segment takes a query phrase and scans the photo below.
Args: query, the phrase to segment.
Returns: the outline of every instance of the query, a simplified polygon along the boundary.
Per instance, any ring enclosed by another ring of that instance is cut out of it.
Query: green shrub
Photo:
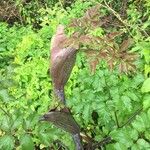
[[[81,17],[84,13],[86,9],[95,4],[95,2],[86,2],[76,1],[72,8],[63,9],[56,5],[53,9],[49,8],[40,10],[42,15],[40,19],[42,28],[38,30],[33,29],[31,25],[26,27],[20,26],[9,27],[6,23],[0,23],[0,86],[0,145],[0,149],[8,150],[15,149],[48,149],[58,149],[58,139],[70,149],[74,149],[74,145],[70,135],[50,124],[46,122],[39,122],[39,117],[53,107],[52,89],[51,80],[47,72],[49,65],[49,56],[50,40],[55,31],[56,27],[60,23],[67,25],[72,18]],[[150,13],[149,8],[149,3],[147,0],[142,6],[148,11],[135,11],[137,4],[131,1],[127,10],[127,20],[130,25],[130,34],[135,42],[131,50],[142,56],[136,61],[136,72],[130,74],[120,73],[115,67],[112,72],[104,60],[96,66],[96,70],[95,74],[91,74],[86,56],[82,53],[78,54],[75,66],[66,87],[67,105],[70,107],[74,117],[81,127],[82,131],[91,136],[94,140],[98,142],[109,136],[113,139],[112,143],[104,145],[104,148],[110,150],[133,149],[131,150],[150,149],[149,141],[150,137],[150,107],[149,103],[150,97],[149,78],[150,68],[149,70],[150,56],[149,49],[150,41],[149,37],[144,34],[148,34],[149,22],[148,18],[142,22],[142,29],[138,20],[141,16],[146,16]],[[104,7],[103,13],[108,13]]]

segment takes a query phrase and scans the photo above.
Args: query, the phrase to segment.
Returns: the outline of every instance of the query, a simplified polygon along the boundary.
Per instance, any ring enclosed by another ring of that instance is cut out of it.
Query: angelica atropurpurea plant
[[[124,45],[131,42],[128,32],[128,28],[134,36],[132,40],[136,42],[130,47],[137,54],[141,54],[140,62],[146,62],[136,68],[136,72],[129,75],[116,72],[115,67],[110,72],[105,64],[99,56],[95,64],[95,56],[99,50],[90,48],[89,56],[91,68],[96,74],[90,75],[87,67],[86,59],[79,53],[76,64],[71,77],[66,88],[67,102],[75,118],[80,125],[82,130],[86,132],[92,139],[99,142],[106,137],[111,137],[114,141],[109,144],[106,143],[102,146],[108,150],[123,150],[130,149],[134,150],[149,149],[150,130],[150,123],[149,81],[148,77],[142,89],[143,94],[140,89],[144,80],[144,73],[147,78],[149,75],[149,50],[150,44],[149,35],[149,1],[131,1],[128,3],[126,8],[117,6],[120,4],[115,1],[110,2],[109,6],[120,14],[119,9],[127,11],[127,16],[123,11],[124,17],[123,19],[128,21],[128,24],[133,26],[127,28],[118,18],[113,15],[117,13],[110,13],[102,8],[99,12],[103,15],[100,18],[101,26],[89,32],[93,35],[103,38],[108,34],[116,36],[114,41],[119,45],[125,40]],[[13,65],[15,68],[15,75],[9,71],[9,78],[15,78],[17,85],[5,88],[0,91],[1,107],[12,116],[12,121],[4,111],[0,110],[0,149],[36,149],[57,148],[64,143],[68,148],[73,149],[73,144],[68,135],[49,124],[37,122],[37,118],[48,109],[47,106],[51,103],[51,99],[48,95],[51,91],[51,79],[46,75],[48,64],[49,41],[58,22],[61,23],[66,22],[67,17],[77,16],[81,16],[81,11],[86,9],[91,5],[88,1],[81,3],[79,0],[69,11],[67,16],[63,11],[59,12],[60,8],[55,8],[47,15],[50,20],[48,25],[46,25],[47,21],[44,16],[42,21],[44,25],[42,29],[35,32],[31,28],[14,26],[10,28],[7,24],[4,30],[4,25],[0,25],[1,53],[1,57],[3,61],[0,65],[2,67],[1,74],[7,79],[4,66]],[[5,91],[9,91],[14,98],[9,100]],[[88,53],[86,46],[81,48]],[[68,28],[71,34],[74,28]],[[142,112],[139,108],[143,107]],[[139,27],[145,31],[139,30]]]

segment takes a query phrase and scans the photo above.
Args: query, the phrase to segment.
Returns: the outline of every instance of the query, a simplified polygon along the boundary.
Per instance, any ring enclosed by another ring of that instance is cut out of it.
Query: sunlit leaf
[[[14,137],[10,135],[5,135],[1,137],[0,138],[0,149],[6,149],[4,150],[8,149],[6,150],[12,150],[14,147]]]
[[[29,134],[24,134],[26,135],[22,135],[20,139],[20,143],[22,147],[22,150],[28,150],[26,149],[30,150],[34,150],[34,144],[32,138]]]
[[[150,90],[150,78],[147,78],[144,82],[141,89],[143,93],[149,92]]]

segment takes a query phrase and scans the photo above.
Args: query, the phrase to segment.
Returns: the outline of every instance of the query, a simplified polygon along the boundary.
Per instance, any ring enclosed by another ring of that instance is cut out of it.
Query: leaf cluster
[[[133,42],[132,38],[127,37],[127,39],[120,30],[119,30],[115,32],[112,31],[108,33],[106,32],[110,31],[106,28],[103,28],[103,24],[106,24],[103,20],[107,18],[107,15],[103,16],[103,18],[101,21],[102,16],[99,11],[101,9],[101,5],[96,5],[86,11],[83,17],[75,19],[72,19],[70,24],[66,27],[72,27],[73,29],[73,33],[62,43],[62,47],[66,46],[71,46],[85,52],[87,54],[87,58],[91,59],[90,62],[91,69],[94,73],[95,72],[96,66],[101,60],[105,60],[108,64],[108,65],[112,71],[116,65],[117,66],[118,66],[120,72],[124,72],[127,73],[130,71],[135,71],[136,67],[137,66],[133,63],[137,60],[137,54],[133,53],[128,50]],[[118,39],[123,41],[118,43]],[[98,30],[101,30],[99,34]],[[116,25],[114,28],[117,29]]]

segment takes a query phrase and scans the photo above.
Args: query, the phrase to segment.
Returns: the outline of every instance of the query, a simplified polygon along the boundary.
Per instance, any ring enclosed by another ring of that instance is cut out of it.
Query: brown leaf
[[[70,22],[69,27],[78,27],[79,25],[79,20],[75,18],[73,20],[72,18],[71,24]]]
[[[131,71],[135,72],[136,70],[136,65],[132,63],[128,63],[129,67],[128,67],[130,71]]]
[[[99,61],[100,60],[96,59],[92,61],[90,61],[90,70],[92,74],[94,74],[96,70],[96,66],[98,65]]]
[[[119,65],[119,71],[120,73],[125,72],[123,73],[128,73],[128,65],[124,62],[120,62]]]
[[[110,33],[106,36],[109,36],[107,37],[113,39],[118,36],[122,34],[122,32],[113,32],[111,33]]]
[[[96,28],[100,26],[100,20],[96,20],[91,22],[91,26],[94,28]]]
[[[110,69],[111,70],[113,70],[114,66],[114,61],[112,57],[108,62],[107,62]]]
[[[97,5],[92,7],[86,11],[85,16],[85,17],[89,19],[89,20],[94,19],[95,16],[96,18],[97,14],[99,17],[99,13],[100,5],[99,4]]]
[[[129,47],[129,45],[130,47],[133,42],[134,41],[130,38],[128,38],[128,39],[123,41],[120,47],[120,50],[123,51],[127,50]]]
[[[79,49],[80,45],[80,41],[73,41],[73,42],[70,46],[76,49]]]
[[[106,51],[104,50],[102,51],[100,51],[98,55],[98,57],[105,59],[108,55]]]
[[[80,38],[81,43],[86,44],[90,43],[92,41],[92,37],[91,37],[87,35],[81,35]]]
[[[119,65],[119,72],[122,73],[123,71],[123,65],[122,61]]]
[[[106,24],[111,22],[112,20],[112,16],[110,15],[108,16],[104,16],[100,18],[101,22],[101,26],[104,25],[105,27]]]
[[[127,73],[128,71],[127,64],[124,62],[122,62],[122,72]]]
[[[65,40],[61,43],[60,44],[59,46],[63,48],[66,47],[70,46],[73,42],[73,40],[74,39],[70,38]]]
[[[137,59],[138,55],[137,54],[129,53],[127,55],[126,53],[124,60],[127,61],[133,62]]]
[[[85,54],[86,52],[87,57],[96,57],[98,52],[93,50],[84,50]]]
[[[75,39],[73,40],[78,40],[79,36],[80,36],[80,32],[74,32],[71,37]]]
[[[91,38],[94,43],[99,44],[104,44],[104,39],[101,37],[94,37],[94,36]]]

